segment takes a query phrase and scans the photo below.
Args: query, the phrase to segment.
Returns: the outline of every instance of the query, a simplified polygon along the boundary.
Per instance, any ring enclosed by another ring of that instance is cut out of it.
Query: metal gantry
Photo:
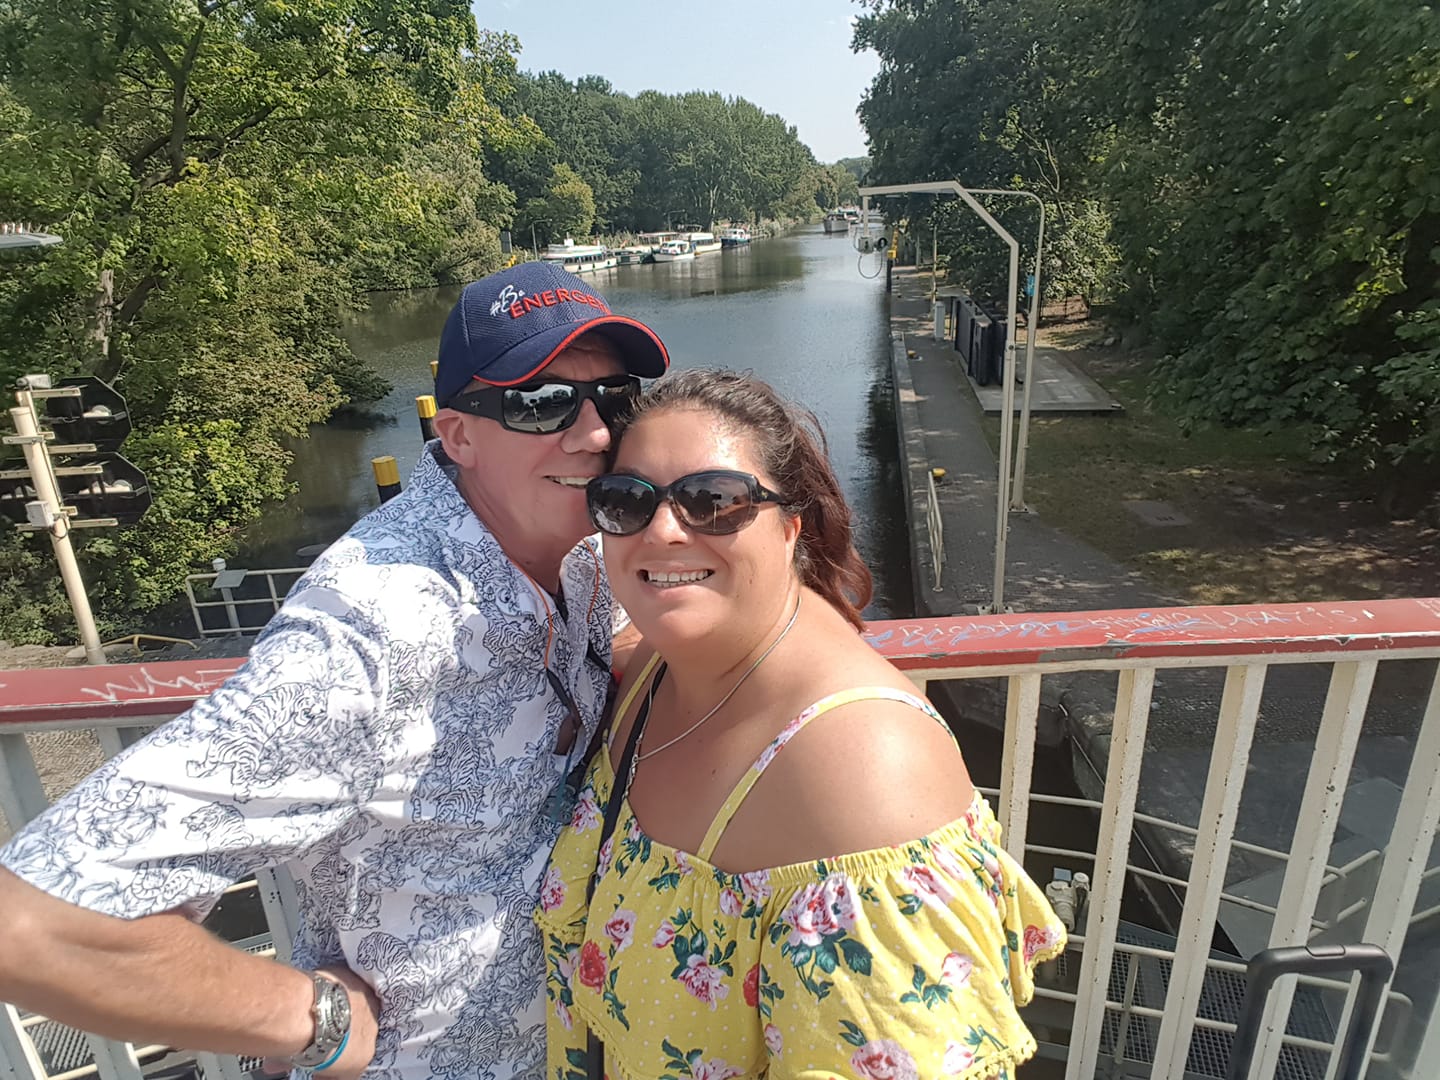
[[[1031,388],[1033,384],[1034,351],[1041,289],[1041,254],[1044,240],[1045,210],[1043,201],[1032,192],[1016,189],[970,189],[955,180],[861,187],[862,219],[868,230],[870,197],[907,194],[956,194],[1005,242],[1009,252],[1007,320],[996,512],[996,533],[990,614],[1004,613],[1004,581],[1008,526],[1007,509],[1024,511],[1023,488],[1029,430]],[[977,199],[976,195],[1024,197],[1035,201],[1041,211],[1033,272],[1033,288],[1027,324],[1025,383],[1020,428],[1020,445],[1018,456],[1014,453],[1015,369],[1015,346],[1019,285],[1019,243]],[[1012,457],[1014,466],[1012,486]]]

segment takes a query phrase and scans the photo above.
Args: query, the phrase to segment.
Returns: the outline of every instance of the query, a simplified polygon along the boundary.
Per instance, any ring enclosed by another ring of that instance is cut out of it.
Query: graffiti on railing
[[[1440,599],[1405,599],[1367,603],[1266,605],[1068,613],[1041,617],[1017,616],[887,623],[866,634],[871,645],[885,653],[910,650],[956,650],[967,643],[1009,640],[1058,639],[1068,646],[1120,646],[1144,643],[1153,639],[1244,642],[1264,642],[1282,629],[1284,638],[1335,639],[1342,645],[1351,636],[1385,636],[1387,628],[1412,634],[1417,608],[1434,616],[1440,633]]]

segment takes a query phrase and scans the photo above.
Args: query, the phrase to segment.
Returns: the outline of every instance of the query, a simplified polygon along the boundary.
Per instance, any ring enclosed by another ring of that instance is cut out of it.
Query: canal
[[[914,615],[905,512],[890,384],[887,303],[882,281],[861,277],[854,249],[843,236],[826,236],[814,227],[684,262],[620,267],[587,277],[618,312],[637,317],[655,329],[670,349],[674,369],[714,366],[751,371],[817,414],[829,439],[831,456],[855,513],[858,548],[875,574],[876,596],[865,614],[873,619]],[[421,450],[413,399],[430,391],[429,368],[441,327],[460,290],[457,286],[372,295],[366,308],[349,321],[345,332],[355,352],[393,384],[393,392],[363,416],[348,416],[316,428],[296,445],[292,477],[298,492],[246,531],[232,566],[252,569],[303,565],[302,550],[333,541],[359,517],[378,504],[369,460],[393,454],[405,478]]]

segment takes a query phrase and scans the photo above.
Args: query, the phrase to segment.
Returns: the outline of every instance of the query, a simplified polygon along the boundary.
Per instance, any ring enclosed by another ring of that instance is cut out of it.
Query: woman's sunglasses
[[[461,393],[450,400],[445,407],[498,421],[508,430],[530,434],[547,434],[564,430],[575,423],[585,400],[592,400],[601,419],[611,430],[639,395],[640,380],[632,376],[611,376],[599,380],[579,381],[556,378],[540,380],[512,387],[486,387]]]
[[[783,503],[781,495],[767,489],[752,474],[726,470],[710,470],[686,475],[667,485],[655,485],[637,477],[624,474],[605,474],[592,479],[586,486],[587,507],[591,521],[598,530],[609,535],[630,536],[649,526],[662,500],[668,501],[677,519],[688,528],[705,535],[723,535],[735,533],[754,519],[762,502]]]

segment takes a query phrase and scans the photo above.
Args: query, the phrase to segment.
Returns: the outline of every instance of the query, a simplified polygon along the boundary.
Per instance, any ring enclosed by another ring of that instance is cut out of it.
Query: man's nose
[[[562,446],[568,452],[605,453],[611,448],[612,436],[609,428],[599,414],[594,402],[588,399],[582,403],[578,416],[572,426],[566,430]]]

